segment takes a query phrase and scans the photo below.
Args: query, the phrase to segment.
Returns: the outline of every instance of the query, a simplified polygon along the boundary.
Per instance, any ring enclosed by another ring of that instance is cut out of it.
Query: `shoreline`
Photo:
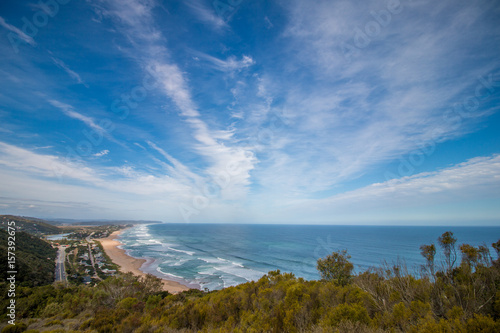
[[[117,239],[121,232],[127,229],[123,229],[114,232],[106,238],[96,239],[101,243],[104,250],[113,262],[120,267],[119,270],[124,273],[130,272],[137,276],[145,277],[146,273],[142,272],[140,269],[147,260],[132,257],[126,254],[126,251],[117,246],[124,245]],[[190,288],[176,281],[169,280],[164,278],[161,278],[163,285],[163,290],[173,294],[189,290]]]

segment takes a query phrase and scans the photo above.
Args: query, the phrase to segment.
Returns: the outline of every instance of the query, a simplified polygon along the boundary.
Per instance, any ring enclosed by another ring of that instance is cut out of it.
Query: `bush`
[[[18,323],[14,325],[9,325],[3,328],[2,333],[20,333],[26,331],[27,327],[28,326],[24,323]]]
[[[353,269],[353,265],[348,259],[352,258],[347,254],[347,250],[343,250],[339,252],[334,252],[330,255],[323,259],[318,259],[317,264],[317,268],[322,278],[327,281],[333,281],[342,286],[348,284],[351,278],[351,274]]]

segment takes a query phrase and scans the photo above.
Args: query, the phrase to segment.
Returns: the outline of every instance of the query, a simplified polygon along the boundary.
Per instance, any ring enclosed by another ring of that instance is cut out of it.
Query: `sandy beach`
[[[117,247],[122,244],[116,239],[123,230],[120,230],[113,233],[109,237],[101,239],[97,239],[102,245],[106,253],[114,263],[120,266],[120,271],[125,273],[130,272],[138,276],[145,276],[146,274],[139,269],[147,260],[134,258],[127,255],[123,249]],[[164,279],[162,279],[163,285],[163,290],[173,293],[181,292],[190,289],[187,287],[177,282]]]

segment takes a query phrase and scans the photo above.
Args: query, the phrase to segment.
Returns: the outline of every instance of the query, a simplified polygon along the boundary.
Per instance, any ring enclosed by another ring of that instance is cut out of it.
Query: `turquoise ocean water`
[[[500,227],[406,227],[384,226],[317,226],[295,225],[239,225],[217,224],[153,224],[136,226],[123,232],[119,238],[128,254],[134,257],[147,259],[141,270],[157,276],[175,280],[195,288],[219,289],[258,279],[269,271],[278,269],[284,272],[291,272],[308,280],[319,279],[315,266],[317,259],[337,250],[347,249],[357,272],[363,271],[371,267],[380,267],[384,261],[391,263],[402,259],[411,271],[418,273],[419,268],[423,263],[419,247],[423,244],[437,243],[437,239],[444,231],[452,231],[458,240],[457,245],[466,243],[477,246],[485,243],[489,246],[500,238]]]

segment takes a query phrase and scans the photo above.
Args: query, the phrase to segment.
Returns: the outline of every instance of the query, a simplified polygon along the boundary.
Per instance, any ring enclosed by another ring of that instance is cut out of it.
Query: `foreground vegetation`
[[[142,281],[131,275],[123,275],[106,279],[95,287],[79,286],[66,287],[49,285],[35,288],[25,287],[18,288],[17,307],[18,324],[16,330],[29,328],[31,332],[44,331],[62,332],[71,331],[98,332],[351,332],[500,332],[500,261],[498,257],[500,242],[492,244],[496,252],[496,260],[491,257],[487,246],[474,247],[463,243],[458,249],[452,233],[445,233],[438,239],[438,246],[431,244],[420,247],[426,262],[419,279],[410,275],[401,263],[368,271],[354,276],[347,252],[337,252],[318,261],[318,269],[323,279],[319,281],[306,281],[289,273],[270,272],[257,281],[212,292],[192,290],[174,296],[162,291],[159,279],[149,276]],[[442,249],[444,259],[442,265],[436,261],[437,249]],[[14,326],[6,326],[5,331],[13,330]],[[0,311],[6,311],[3,303]]]

